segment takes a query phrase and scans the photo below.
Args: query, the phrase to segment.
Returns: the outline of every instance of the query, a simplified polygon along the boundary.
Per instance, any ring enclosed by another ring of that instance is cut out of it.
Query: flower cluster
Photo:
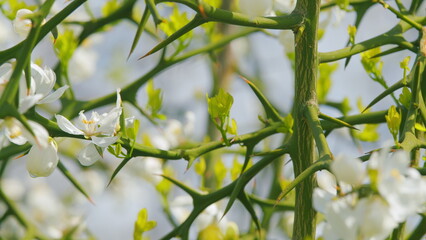
[[[3,147],[7,145],[9,141],[14,144],[21,145],[29,142],[32,146],[27,156],[27,169],[31,176],[35,177],[46,176],[50,175],[53,171],[58,163],[57,148],[56,142],[50,137],[46,129],[39,124],[31,120],[27,121],[28,126],[26,126],[15,118],[11,117],[6,117],[0,121],[0,146]],[[18,109],[19,113],[23,114],[36,105],[55,102],[64,92],[69,86],[64,86],[52,92],[54,86],[56,82],[56,74],[48,67],[42,68],[31,62],[30,67],[31,74],[29,87],[27,84],[24,72],[20,80],[19,95],[19,104]],[[0,95],[2,95],[8,84],[14,68],[14,63],[6,63],[0,66]]]
[[[110,145],[115,143],[118,139],[117,133],[120,127],[119,124],[120,116],[122,112],[120,92],[121,91],[117,90],[117,97],[116,106],[107,113],[99,114],[93,111],[89,120],[82,110],[81,113],[80,111],[78,120],[75,125],[62,115],[55,115],[59,128],[65,132],[74,135],[82,135],[90,141],[82,151],[78,155],[78,159],[82,165],[87,166],[91,165],[102,158],[103,150]]]
[[[399,223],[406,221],[408,217],[425,210],[426,196],[426,178],[422,177],[416,169],[409,167],[410,160],[407,152],[400,150],[389,154],[389,148],[373,153],[366,169],[361,160],[342,157],[337,157],[331,165],[331,170],[334,176],[329,173],[318,175],[318,182],[320,187],[315,189],[313,198],[314,208],[325,216],[326,221],[323,234],[324,239],[385,239]],[[337,192],[336,179],[339,185]]]

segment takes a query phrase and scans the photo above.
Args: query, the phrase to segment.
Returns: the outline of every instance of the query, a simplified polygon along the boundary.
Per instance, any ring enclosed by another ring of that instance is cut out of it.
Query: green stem
[[[330,62],[349,57],[358,53],[381,46],[389,44],[403,45],[407,42],[401,34],[412,28],[412,26],[405,22],[401,21],[394,27],[388,31],[382,34],[365,41],[356,44],[345,48],[334,51],[319,54],[320,63]],[[415,21],[421,24],[426,24],[426,17],[413,17]]]
[[[319,119],[318,116],[318,107],[314,105],[308,105],[306,109],[306,119],[311,130],[316,143],[320,158],[327,157],[328,159],[332,158],[332,154],[330,150]]]
[[[191,8],[195,11],[201,15],[208,21],[222,22],[229,24],[249,27],[253,27],[267,29],[294,29],[298,27],[302,24],[303,18],[301,14],[295,13],[283,16],[269,17],[253,17],[240,13],[217,8],[207,4],[203,1],[199,1],[199,6],[196,1],[184,0],[157,0],[158,3],[163,2],[174,2],[183,4]]]
[[[320,161],[318,161],[313,164],[308,168],[306,169],[300,174],[289,184],[286,187],[281,193],[278,198],[277,201],[278,202],[288,194],[292,190],[304,181],[308,179],[313,176],[315,172],[325,169],[329,168],[331,161],[330,159],[323,159]]]
[[[383,1],[384,0],[380,0],[378,1],[384,8],[388,9],[397,16],[397,17],[411,25],[413,27],[420,31],[422,31],[422,26],[397,10],[388,4]]]
[[[295,99],[294,97],[295,106],[293,111],[294,123],[294,133],[292,141],[292,158],[296,178],[312,165],[315,160],[314,141],[312,131],[304,114],[308,105],[317,105],[316,87],[318,68],[318,43],[317,34],[319,18],[320,0],[298,0],[295,12],[302,14],[305,18],[303,27],[299,28],[295,33]],[[302,239],[315,239],[316,218],[316,214],[313,208],[312,197],[313,189],[316,181],[313,175],[309,175],[296,186],[296,198],[295,215],[293,233],[293,239],[297,240]]]

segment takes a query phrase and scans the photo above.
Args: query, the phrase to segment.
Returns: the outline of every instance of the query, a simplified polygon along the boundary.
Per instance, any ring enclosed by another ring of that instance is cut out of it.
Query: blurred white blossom
[[[341,155],[338,155],[331,164],[331,169],[333,173],[336,177],[338,181],[344,182],[351,185],[355,185],[355,186],[359,185],[363,182],[366,175],[366,170],[363,165],[361,159],[355,159]]]
[[[253,16],[262,16],[266,15],[270,13],[272,9],[272,0],[239,0],[239,7],[241,12],[248,15]]]
[[[31,10],[27,9],[21,9],[17,11],[15,19],[13,20],[13,24],[14,30],[17,34],[23,37],[26,37],[30,31],[32,26],[32,22],[28,17],[34,13]]]
[[[346,157],[337,157],[330,166],[339,183],[340,189],[339,195],[328,190],[329,186],[335,184],[330,177],[318,177],[319,188],[314,189],[313,198],[313,204],[315,209],[324,215],[326,223],[324,227],[323,236],[325,240],[352,239],[371,239],[378,240],[385,239],[399,223],[405,222],[409,216],[425,211],[426,197],[426,179],[416,169],[409,167],[410,161],[408,152],[400,150],[390,153],[388,147],[378,152],[373,153],[368,164],[368,175],[360,159],[353,159]],[[364,196],[360,197],[357,190],[348,185],[359,186],[363,183],[369,183],[372,192]]]
[[[54,170],[58,164],[59,158],[57,152],[57,146],[56,142],[52,139],[50,139],[47,147],[41,147],[37,145],[33,145],[28,154],[27,155],[27,161],[26,166],[27,170],[32,177],[46,177],[50,175]]]
[[[273,9],[282,13],[289,14],[293,11],[296,5],[297,1],[298,0],[274,0],[273,3]]]

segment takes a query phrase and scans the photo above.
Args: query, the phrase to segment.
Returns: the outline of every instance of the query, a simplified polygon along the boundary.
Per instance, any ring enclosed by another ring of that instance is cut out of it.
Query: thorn
[[[26,153],[22,153],[24,154],[19,155],[12,159],[14,160],[18,159],[26,155]]]
[[[87,197],[88,200],[91,204],[96,205],[96,204],[92,198],[91,197]]]
[[[240,78],[244,80],[247,84],[252,84],[251,81],[250,81],[241,75],[239,75]]]
[[[152,50],[150,51],[146,54],[143,56],[137,59],[140,60],[152,54]]]
[[[206,15],[204,7],[203,8],[202,4],[200,4],[199,3],[198,8],[199,9],[201,16],[205,19],[209,17]]]

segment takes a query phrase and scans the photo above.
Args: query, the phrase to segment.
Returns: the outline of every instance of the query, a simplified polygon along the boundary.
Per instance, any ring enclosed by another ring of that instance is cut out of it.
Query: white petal
[[[48,95],[44,98],[38,102],[39,104],[50,103],[55,101],[60,98],[63,94],[63,93],[70,87],[66,85],[59,88],[55,91],[52,93]]]
[[[117,89],[117,97],[116,104],[116,108],[118,108],[122,107],[122,101],[120,93],[121,89]]]
[[[32,177],[47,177],[53,172],[57,165],[59,160],[57,153],[56,145],[51,141],[45,149],[37,145],[33,145],[27,156],[27,160],[26,167],[28,171]]]
[[[23,132],[24,136],[28,139],[28,141],[34,145],[38,145],[44,148],[46,148],[48,146],[49,142],[49,135],[47,130],[41,125],[37,123],[32,121],[28,121],[28,123],[30,126],[34,134],[34,136],[28,131],[25,128]]]
[[[19,106],[18,110],[20,113],[24,113],[29,109],[34,106],[37,103],[37,101],[38,103],[43,96],[44,95],[38,94],[34,95],[30,95],[23,98],[20,98]]]
[[[272,0],[240,0],[239,3],[240,11],[251,16],[262,16],[266,14],[271,10],[272,6]]]
[[[365,174],[366,176],[366,171],[363,165],[361,160],[352,158],[345,156],[339,155],[341,156],[336,157],[334,161],[331,164],[331,169],[333,173],[336,177],[338,181],[341,181],[351,185],[358,185],[362,184]]]
[[[318,186],[324,190],[334,195],[336,195],[337,189],[337,185],[335,176],[333,174],[326,170],[321,170],[323,171],[318,171],[316,174],[317,178]]]
[[[328,206],[335,195],[332,194],[320,188],[315,188],[313,194],[313,205],[316,211],[323,213],[325,213]]]
[[[26,16],[32,14],[33,12],[27,9],[21,9],[16,12],[16,17],[13,21],[13,25],[15,32],[24,37],[26,37],[28,34],[32,26],[32,23],[30,19],[26,19]]]
[[[100,147],[104,147],[103,148],[107,147],[112,144],[116,142],[118,138],[118,136],[110,137],[100,137],[92,136],[91,138],[93,143]]]
[[[56,113],[55,117],[57,121],[58,125],[59,128],[65,132],[75,135],[84,135],[83,131],[82,131],[73,125],[68,119],[61,115],[57,114]]]
[[[118,124],[120,115],[121,115],[121,108],[113,108],[105,117],[98,122],[98,126],[97,133],[102,134],[109,135],[113,135],[115,131],[116,125]]]
[[[34,80],[36,83],[36,92],[43,95],[44,96],[48,95],[53,88],[54,85],[56,81],[56,77],[53,72],[53,77],[51,72],[52,70],[47,67],[46,66],[44,70],[39,66],[35,64],[31,64],[31,75]]]
[[[4,131],[5,135],[8,139],[11,142],[18,145],[22,145],[26,143],[27,141],[23,134],[23,127],[21,123],[17,120],[14,118],[6,118],[4,122],[5,126]]]
[[[93,143],[90,143],[79,153],[78,158],[79,162],[84,166],[89,166],[96,162],[97,161],[102,159],[102,156],[101,156]]]
[[[374,197],[370,198],[362,198],[358,203],[356,209],[356,213],[357,221],[360,225],[359,230],[364,239],[383,239],[391,233],[393,229],[397,226],[397,222],[391,216],[389,207],[385,201],[378,197]]]

